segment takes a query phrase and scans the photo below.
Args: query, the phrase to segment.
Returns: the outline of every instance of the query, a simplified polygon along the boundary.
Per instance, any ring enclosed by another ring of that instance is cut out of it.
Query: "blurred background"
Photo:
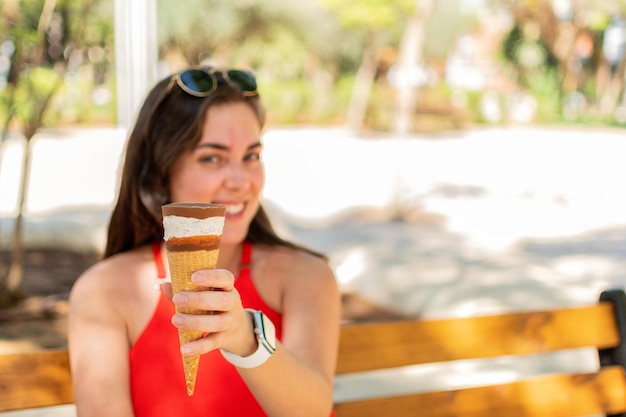
[[[0,0],[0,353],[66,347],[65,317],[68,292],[77,276],[100,258],[128,128],[145,93],[160,78],[189,65],[219,65],[254,69],[269,118],[264,138],[267,178],[263,201],[281,234],[327,253],[343,293],[343,320],[382,320],[409,316],[434,318],[595,303],[602,289],[626,287],[626,136],[625,66],[626,0],[184,0]],[[494,365],[480,375],[465,367],[412,378],[424,384],[480,383],[563,367],[594,368],[596,352],[574,352],[568,356]],[[338,381],[336,395],[368,394],[365,386]],[[384,380],[382,386],[408,385],[396,376]]]
[[[278,0],[239,0],[226,3],[208,0],[190,0],[178,3],[161,0],[143,1],[156,21],[147,48],[155,48],[158,78],[189,64],[218,64],[254,68],[274,125],[297,124],[348,125],[352,128],[388,131],[419,131],[488,123],[578,123],[622,126],[626,121],[626,110],[623,94],[625,29],[624,0],[308,0],[287,4]],[[71,124],[116,124],[116,27],[115,0],[1,0],[0,84],[4,126],[27,131],[27,112],[46,109],[42,123],[47,127]],[[411,107],[411,121],[402,125],[398,119],[398,109]],[[49,102],[34,104],[38,97],[49,97]],[[141,28],[130,28],[138,40]],[[125,40],[117,35],[118,49]],[[118,1],[118,8],[129,2]]]
[[[162,0],[0,0],[0,305],[14,305],[29,297],[56,294],[54,310],[78,274],[99,256],[117,183],[117,173],[128,127],[145,92],[159,78],[190,65],[219,65],[254,69],[269,116],[266,137],[267,184],[263,198],[281,233],[329,254],[345,295],[346,318],[465,315],[494,311],[594,302],[601,289],[626,283],[626,198],[623,191],[626,114],[625,88],[626,0],[304,0],[292,3],[279,0],[187,0],[181,3]],[[62,254],[78,256],[58,266]]]

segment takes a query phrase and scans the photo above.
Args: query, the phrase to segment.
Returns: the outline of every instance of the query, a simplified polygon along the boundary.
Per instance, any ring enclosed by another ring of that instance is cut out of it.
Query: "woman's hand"
[[[219,348],[244,357],[254,353],[257,347],[257,343],[253,335],[252,323],[248,314],[244,311],[238,291],[234,287],[234,277],[232,273],[223,269],[197,271],[191,277],[192,281],[199,286],[206,287],[205,291],[178,293],[171,298],[176,306],[203,310],[207,314],[187,314],[177,313],[172,318],[172,324],[179,329],[200,331],[207,335],[200,339],[181,346],[181,353],[186,356],[200,355]],[[171,294],[171,285],[166,283],[165,294]]]

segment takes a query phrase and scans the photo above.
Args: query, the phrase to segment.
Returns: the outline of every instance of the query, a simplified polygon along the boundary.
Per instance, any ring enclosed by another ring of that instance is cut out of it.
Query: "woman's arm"
[[[331,414],[333,399],[333,379],[336,362],[339,329],[340,299],[336,281],[331,269],[325,262],[303,255],[296,255],[296,259],[275,271],[281,278],[275,281],[283,288],[278,288],[283,320],[283,337],[274,354],[262,365],[250,369],[238,368],[239,372],[267,414],[272,417],[287,417],[312,416],[327,417]],[[249,316],[244,312],[231,275],[224,270],[196,272],[193,278],[200,285],[221,289],[221,291],[209,291],[184,294],[185,304],[207,310],[217,310],[221,314],[201,316],[175,316],[173,323],[179,327],[207,331],[210,336],[184,346],[190,350],[184,354],[197,355],[219,348],[240,356],[248,356],[256,350],[257,346]],[[180,303],[182,297],[176,296],[173,301]]]
[[[68,329],[69,333],[69,348],[75,399],[78,417],[96,417],[103,416],[130,417],[134,415],[130,397],[129,378],[128,351],[129,342],[123,317],[112,302],[120,297],[112,286],[110,277],[105,275],[102,267],[96,267],[89,270],[78,279],[71,291]]]
[[[273,356],[262,367],[238,370],[269,416],[312,416],[329,417],[333,402],[333,381],[336,362],[339,329],[340,299],[335,277],[325,263],[307,263],[297,268],[287,280],[283,301],[283,339]]]

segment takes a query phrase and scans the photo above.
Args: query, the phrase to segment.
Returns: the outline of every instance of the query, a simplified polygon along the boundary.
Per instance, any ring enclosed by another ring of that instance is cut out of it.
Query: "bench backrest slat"
[[[620,331],[612,302],[600,302],[595,306],[444,320],[409,320],[382,323],[344,324],[341,330],[337,373],[341,374],[463,359],[491,358],[500,356],[535,354],[582,347],[593,347],[601,350],[620,346]],[[607,366],[594,373],[584,374],[567,373],[536,376],[508,383],[438,392],[426,392],[380,398],[357,399],[336,404],[337,417],[412,416],[420,414],[431,417],[487,417],[496,416],[519,417],[570,417],[603,413],[611,415],[626,413],[626,379],[623,366],[603,361]],[[5,355],[0,355],[0,412],[73,403],[73,394],[68,352],[64,350]],[[626,320],[619,314],[620,323]]]
[[[355,401],[343,404],[337,404],[335,408],[337,417],[378,417],[382,416],[405,417],[413,417],[419,415],[430,417],[493,417],[497,416],[516,417],[565,417],[601,414],[614,414],[626,410],[626,385],[622,366],[613,366],[605,368],[596,374],[578,375],[545,375],[502,385],[481,387],[452,391],[421,393],[390,398],[371,399]]]
[[[338,374],[463,359],[486,358],[508,355],[519,355],[548,352],[565,349],[583,347],[595,347],[600,348],[616,346],[620,341],[612,304],[603,302],[593,306],[536,312],[513,313],[500,315],[438,320],[417,320],[380,323],[350,324],[342,326],[337,370]]]
[[[74,401],[72,387],[68,353],[66,350],[59,350],[18,354],[0,355],[0,411],[51,406],[65,404],[70,404]]]

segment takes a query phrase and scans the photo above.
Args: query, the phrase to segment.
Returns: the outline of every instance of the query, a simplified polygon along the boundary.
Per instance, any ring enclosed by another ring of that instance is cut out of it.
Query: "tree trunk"
[[[63,76],[68,67],[63,67],[63,73],[48,94],[42,99],[36,102],[35,109],[33,112],[32,118],[27,121],[22,128],[22,132],[26,140],[23,159],[21,181],[18,198],[18,213],[15,221],[13,245],[10,265],[5,288],[2,288],[2,282],[0,282],[0,292],[5,291],[6,293],[4,297],[0,297],[0,303],[2,300],[10,302],[21,299],[22,295],[21,288],[23,280],[23,255],[24,251],[23,242],[23,224],[24,210],[26,198],[29,189],[31,149],[32,139],[42,126],[44,115],[50,104],[52,98],[61,86],[63,82]],[[36,92],[30,91],[34,98]]]
[[[373,32],[369,37],[360,66],[357,72],[346,119],[346,128],[353,131],[357,131],[361,130],[364,124],[369,98],[376,70],[376,61],[378,48],[377,43],[376,36]]]
[[[622,91],[624,84],[624,78],[623,67],[621,71],[611,76],[605,89],[600,92],[598,106],[600,116],[604,118],[611,118],[615,112],[615,110],[620,103],[620,99],[622,96]]]
[[[400,46],[400,54],[397,68],[398,70],[399,78],[394,125],[394,133],[404,135],[410,132],[413,118],[416,109],[418,86],[414,85],[411,80],[411,74],[419,70],[421,64],[423,66],[423,49],[425,34],[425,27],[426,21],[431,12],[434,5],[434,0],[416,0],[416,9],[414,14],[411,19],[407,23]]]
[[[30,173],[31,139],[26,139],[23,156],[22,175],[19,191],[18,202],[18,214],[15,221],[15,224],[11,262],[6,280],[6,285],[0,285],[0,300],[4,303],[10,303],[20,299],[22,297],[21,288],[23,277],[23,254],[24,250],[23,245],[23,216],[24,208],[29,181]]]
[[[15,114],[15,108],[14,104],[15,98],[15,88],[13,84],[9,84],[7,87],[8,91],[8,95],[7,106],[9,110],[7,113],[6,117],[0,138],[0,173],[2,170],[2,164],[4,155],[5,147],[5,142],[8,137],[10,124]],[[0,268],[0,289],[4,288],[3,287],[3,272]],[[2,248],[2,238],[1,240],[2,233],[1,222],[0,225],[0,248]]]

